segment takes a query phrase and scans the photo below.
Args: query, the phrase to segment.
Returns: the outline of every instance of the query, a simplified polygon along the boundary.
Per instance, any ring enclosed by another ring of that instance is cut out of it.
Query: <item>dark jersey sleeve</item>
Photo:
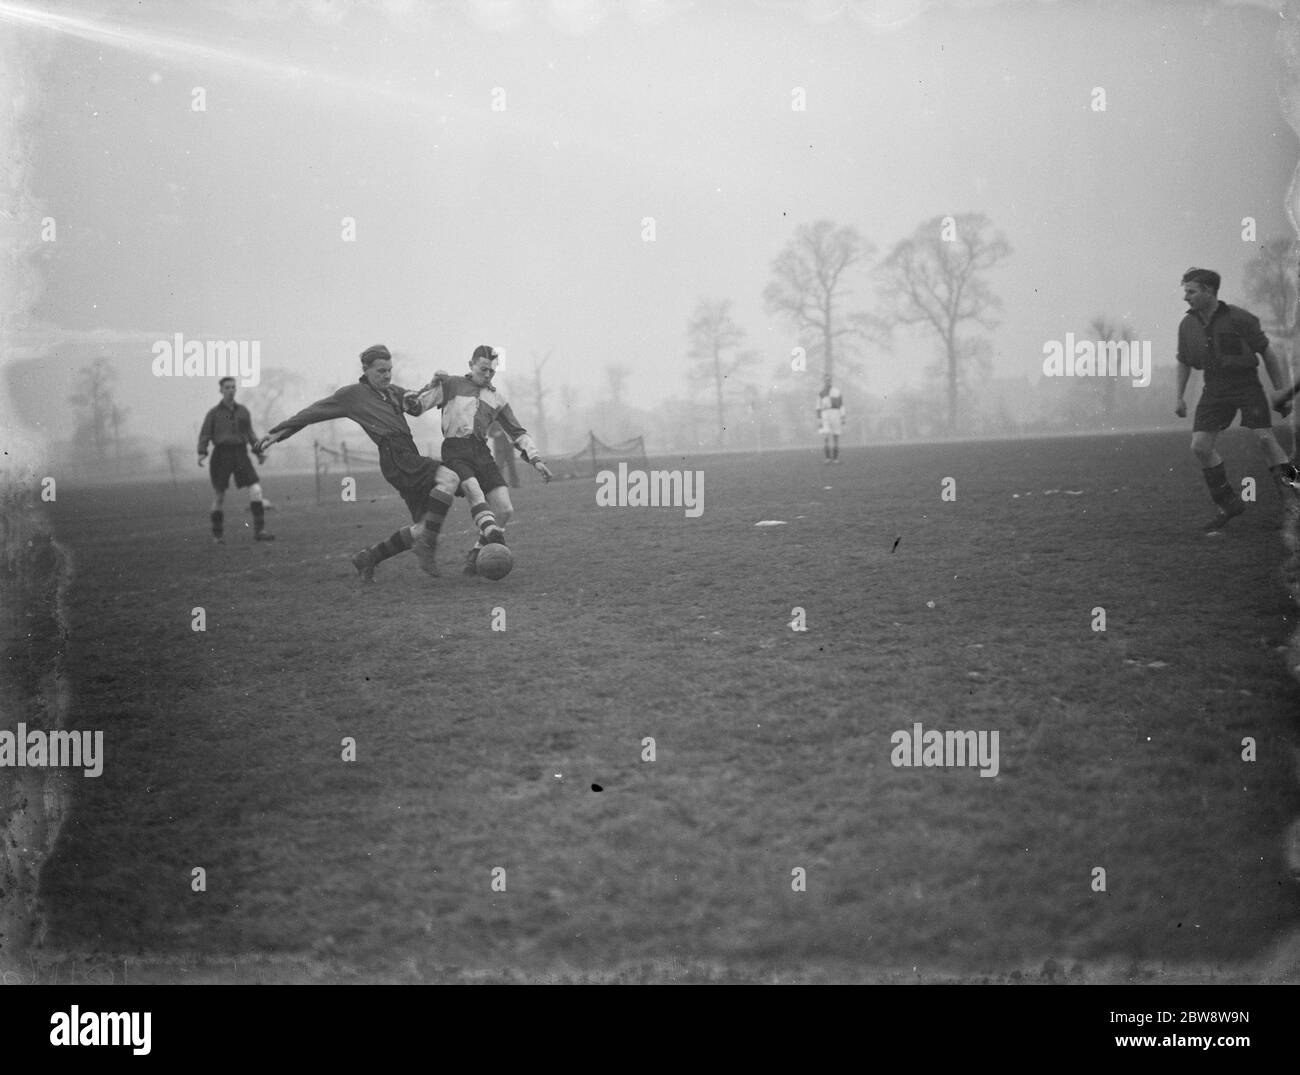
[[[214,432],[214,421],[215,407],[207,413],[202,424],[198,442],[198,446],[197,451],[200,456],[207,454],[208,447],[213,438]]]
[[[283,433],[282,439],[286,439],[308,425],[349,416],[343,397],[351,386],[345,386],[326,398],[313,403],[293,416],[279,423],[268,432],[273,433]]]

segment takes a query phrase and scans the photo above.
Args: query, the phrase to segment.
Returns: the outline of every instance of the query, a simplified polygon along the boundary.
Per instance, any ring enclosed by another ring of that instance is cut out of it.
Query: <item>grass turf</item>
[[[409,553],[380,566],[374,586],[360,585],[348,556],[409,520],[378,474],[360,474],[358,502],[314,506],[310,478],[263,473],[276,543],[253,544],[242,491],[227,496],[227,546],[210,545],[203,485],[60,489],[53,519],[78,568],[71,592],[72,727],[105,730],[104,775],[76,781],[77,801],[42,877],[48,928],[42,966],[87,959],[155,980],[869,980],[1019,975],[1024,968],[1112,979],[1159,972],[1244,978],[1300,918],[1300,899],[1282,864],[1281,834],[1300,806],[1295,774],[1297,688],[1279,651],[1295,619],[1279,579],[1278,507],[1263,464],[1240,434],[1223,438],[1231,476],[1255,475],[1261,501],[1217,540],[1198,531],[1214,511],[1181,435],[1150,435],[853,449],[833,468],[812,451],[658,461],[705,472],[705,510],[597,508],[592,479],[515,490],[514,572],[498,584],[458,574],[470,524],[459,499],[443,536],[441,580],[426,579]],[[1001,771],[893,767],[891,734],[913,727],[998,731]],[[1245,736],[1257,740],[1258,761],[1241,760]],[[206,870],[206,892],[191,891],[192,868]],[[341,761],[344,737],[356,739],[356,762]],[[806,632],[789,627],[796,605],[806,611]],[[956,500],[941,500],[943,478],[956,478]],[[792,890],[794,868],[806,870],[807,891]],[[190,629],[200,605],[207,631]]]

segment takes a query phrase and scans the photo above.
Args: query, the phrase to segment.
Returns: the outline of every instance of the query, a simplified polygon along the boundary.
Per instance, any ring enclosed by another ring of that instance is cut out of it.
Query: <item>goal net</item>
[[[572,478],[593,477],[602,470],[613,469],[621,462],[643,467],[647,463],[643,436],[611,444],[605,443],[589,431],[587,444],[578,451],[567,455],[552,457],[545,460],[556,478]],[[532,468],[524,468],[525,472],[532,472]]]

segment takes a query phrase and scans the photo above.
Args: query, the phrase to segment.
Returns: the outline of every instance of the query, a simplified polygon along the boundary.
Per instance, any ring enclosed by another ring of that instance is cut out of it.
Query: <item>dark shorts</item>
[[[1271,428],[1272,422],[1268,400],[1258,378],[1252,371],[1251,376],[1240,381],[1206,383],[1194,414],[1193,432],[1218,432],[1227,428],[1235,418],[1237,411],[1241,411],[1241,426],[1252,429]]]
[[[227,445],[214,446],[209,469],[211,483],[216,491],[225,492],[233,475],[237,488],[244,488],[258,482],[259,477],[251,462],[246,445]]]
[[[419,522],[427,511],[429,496],[435,486],[436,473],[441,464],[439,460],[421,455],[410,437],[390,436],[378,442],[381,471],[386,480],[398,491],[406,503],[414,522]]]
[[[472,478],[477,480],[484,495],[492,490],[507,485],[486,443],[475,437],[444,438],[441,450],[443,464],[453,470],[462,481]]]

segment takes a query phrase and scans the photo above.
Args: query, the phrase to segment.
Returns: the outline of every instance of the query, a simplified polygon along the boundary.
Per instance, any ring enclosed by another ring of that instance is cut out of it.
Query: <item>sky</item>
[[[6,320],[49,342],[47,413],[26,417],[48,436],[69,433],[70,353],[57,343],[99,337],[114,360],[136,431],[189,443],[216,388],[152,375],[149,341],[173,338],[260,341],[262,369],[291,369],[306,380],[299,405],[357,376],[359,351],[379,341],[393,349],[403,384],[463,368],[477,343],[493,343],[507,355],[501,381],[527,424],[522,384],[535,356],[551,353],[546,379],[592,402],[606,392],[605,364],[628,365],[627,402],[646,407],[691,390],[686,324],[700,299],[727,299],[763,364],[753,379],[762,385],[798,342],[794,329],[762,304],[772,262],[799,226],[824,218],[859,229],[880,258],[932,217],[980,211],[1013,251],[988,277],[1001,302],[992,376],[1039,377],[1045,344],[1103,314],[1132,322],[1160,364],[1172,362],[1184,270],[1195,263],[1220,270],[1225,300],[1240,301],[1242,270],[1264,239],[1291,233],[1283,200],[1300,152],[1278,100],[1278,4],[1144,0],[1113,2],[779,4],[545,3],[106,2],[0,6],[0,52],[23,65],[21,124],[7,151],[20,157],[25,233],[5,228],[6,242],[26,248],[24,296]],[[900,330],[890,347],[864,351],[862,384],[879,396],[926,385],[935,344]],[[852,308],[885,312],[866,270],[853,279]],[[58,238],[42,243],[34,230],[50,217]],[[1256,220],[1256,241],[1242,240],[1244,217]]]

